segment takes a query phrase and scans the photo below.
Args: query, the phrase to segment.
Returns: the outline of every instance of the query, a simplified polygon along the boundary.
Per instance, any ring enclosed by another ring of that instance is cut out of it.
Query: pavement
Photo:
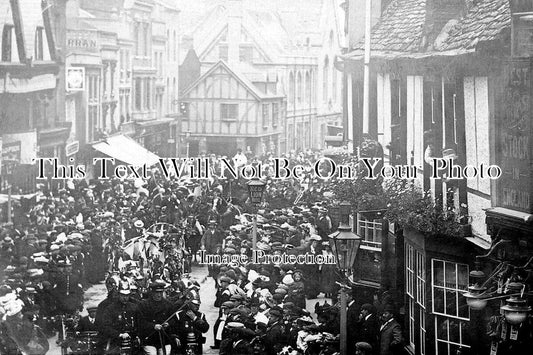
[[[215,297],[216,293],[214,280],[210,277],[207,277],[208,272],[206,266],[193,266],[192,271],[190,275],[193,280],[197,280],[200,284],[200,296],[201,302],[200,311],[204,313],[210,326],[209,330],[205,335],[207,339],[203,351],[204,355],[210,355],[219,354],[219,350],[211,349],[210,346],[214,344],[214,340],[213,327],[218,317],[218,308],[214,307]],[[105,283],[93,285],[86,290],[84,294],[84,306],[96,305],[102,301],[107,295]],[[306,307],[314,316],[314,307],[318,301],[321,305],[326,301],[331,304],[331,299],[322,297],[306,300]],[[61,349],[56,344],[57,336],[49,338],[50,349],[46,355],[61,355]],[[86,309],[81,313],[86,316]]]

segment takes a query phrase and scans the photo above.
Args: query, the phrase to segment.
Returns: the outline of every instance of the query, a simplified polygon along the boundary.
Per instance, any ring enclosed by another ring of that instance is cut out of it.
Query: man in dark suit
[[[359,306],[353,298],[351,289],[346,291],[347,311],[347,334],[351,335],[359,333]],[[349,339],[347,346],[348,354],[353,354],[355,351],[355,344],[357,340],[355,337]]]
[[[394,355],[400,353],[403,342],[402,331],[399,323],[393,318],[394,310],[393,305],[385,305],[382,316],[382,324],[380,330],[380,355]]]
[[[361,306],[360,318],[359,325],[359,337],[358,341],[367,343],[371,345],[373,350],[372,351],[373,355],[378,353],[378,341],[380,329],[378,318],[376,314],[376,310],[374,306],[370,304],[366,303]]]
[[[188,352],[189,347],[194,347],[197,354],[202,354],[203,346],[205,342],[205,338],[202,334],[208,332],[209,326],[203,313],[199,312],[200,301],[196,299],[192,299],[184,309],[176,312],[177,322],[176,330],[180,345],[177,354],[184,354]]]
[[[92,307],[87,307],[88,315],[86,316],[81,318],[79,322],[76,330],[79,332],[82,332],[97,331],[97,327],[95,323],[95,319],[97,310],[96,306]]]

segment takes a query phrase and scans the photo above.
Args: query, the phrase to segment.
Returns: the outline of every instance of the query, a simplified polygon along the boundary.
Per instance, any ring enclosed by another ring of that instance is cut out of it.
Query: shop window
[[[469,340],[467,336],[467,329],[469,317],[469,309],[466,303],[465,298],[461,295],[468,289],[468,276],[469,274],[468,265],[439,260],[437,259],[432,259],[432,297],[433,313],[436,314],[435,321],[435,338],[436,354],[456,354],[460,348],[469,348]]]
[[[36,28],[35,36],[34,53],[35,60],[42,60],[44,59],[43,54],[43,34],[44,28],[40,26]]]
[[[10,24],[5,24],[3,28],[2,37],[2,62],[11,62],[12,60],[12,46],[13,30],[14,26]]]
[[[421,354],[426,354],[426,317],[425,313],[426,305],[425,295],[426,279],[425,256],[411,245],[406,244],[405,250],[406,270],[406,292],[408,299],[408,344],[411,349]]]
[[[263,127],[265,128],[269,127],[270,123],[270,104],[263,104],[262,107],[263,123]]]
[[[461,350],[470,348],[469,344],[468,329],[468,323],[467,321],[440,316],[435,316],[435,323],[436,351],[436,355],[447,354],[452,355],[462,353]]]
[[[238,119],[238,104],[221,104],[221,119],[225,121],[234,121]]]

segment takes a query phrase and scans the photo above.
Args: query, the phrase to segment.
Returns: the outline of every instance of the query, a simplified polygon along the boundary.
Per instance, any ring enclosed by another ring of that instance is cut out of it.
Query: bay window
[[[467,326],[469,319],[469,309],[466,303],[465,298],[461,295],[468,289],[468,276],[469,274],[468,265],[435,259],[432,259],[432,309],[435,316],[434,327],[435,325],[435,338],[436,354],[455,354],[459,348],[470,348],[469,344],[469,340],[466,334]]]
[[[426,277],[425,256],[410,244],[406,244],[405,248],[406,274],[406,288],[408,312],[408,344],[411,349],[422,355],[426,353],[426,299],[425,295],[426,281]]]

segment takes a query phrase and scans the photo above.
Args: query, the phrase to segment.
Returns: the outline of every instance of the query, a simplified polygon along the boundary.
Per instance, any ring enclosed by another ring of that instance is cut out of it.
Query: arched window
[[[176,31],[173,31],[173,61],[176,62],[177,60],[177,42]]]
[[[311,84],[311,80],[309,71],[306,72],[305,81],[305,98],[306,102],[311,103],[313,102],[311,95],[312,95]]]
[[[338,72],[337,71],[333,66],[332,71],[332,98],[333,102],[336,102],[337,98],[337,80],[338,80],[337,76]]]
[[[171,43],[170,30],[167,29],[167,61],[170,61],[171,47]]]
[[[171,103],[172,107],[172,111],[175,112],[176,112],[177,108],[177,105],[174,104],[174,102],[176,99],[176,78],[173,78],[173,84],[172,99]]]
[[[289,86],[288,99],[289,103],[293,104],[294,103],[295,93],[295,80],[293,72],[290,72],[289,77]]]
[[[301,72],[298,72],[297,81],[297,102],[300,103],[302,102],[302,95],[303,89],[302,85],[303,85]]]
[[[2,37],[2,53],[1,59],[2,57],[2,62],[11,62],[12,60],[12,35],[14,26],[10,24],[5,24],[3,28]]]
[[[168,77],[167,76],[165,92],[166,93],[167,101],[167,105],[166,109],[167,113],[173,112],[171,110],[171,103],[172,99],[170,95],[170,81]]]
[[[327,104],[328,98],[329,76],[329,59],[326,55],[324,62],[323,69],[323,102]]]
[[[333,46],[334,34],[333,30],[331,30],[329,36],[329,46],[331,47]]]

